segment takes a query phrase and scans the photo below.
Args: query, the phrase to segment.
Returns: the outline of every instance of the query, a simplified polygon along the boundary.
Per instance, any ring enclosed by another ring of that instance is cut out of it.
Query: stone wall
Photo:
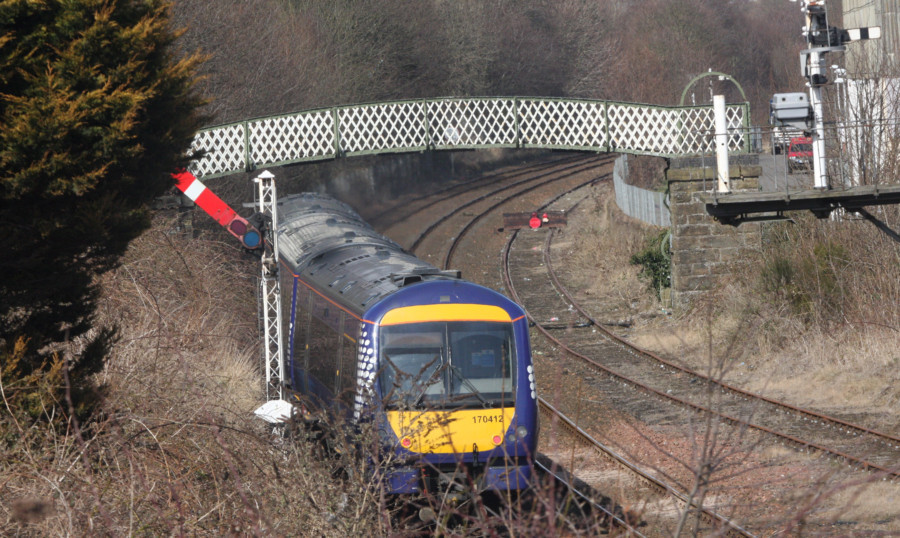
[[[672,224],[672,300],[675,308],[684,308],[703,295],[726,281],[747,259],[746,253],[759,250],[761,240],[759,223],[745,223],[737,227],[720,224],[707,214],[699,193],[716,188],[715,159],[695,160],[672,159],[665,175],[669,186]],[[732,191],[757,190],[762,167],[745,158],[731,162],[730,171]]]

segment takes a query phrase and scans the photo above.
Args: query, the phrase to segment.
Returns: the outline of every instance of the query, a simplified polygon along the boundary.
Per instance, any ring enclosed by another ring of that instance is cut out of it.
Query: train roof
[[[316,193],[301,193],[278,200],[278,243],[280,259],[295,275],[322,294],[359,316],[378,301],[408,285],[429,280],[460,279],[457,271],[443,271],[405,251],[398,244],[376,232],[348,205],[328,196]]]

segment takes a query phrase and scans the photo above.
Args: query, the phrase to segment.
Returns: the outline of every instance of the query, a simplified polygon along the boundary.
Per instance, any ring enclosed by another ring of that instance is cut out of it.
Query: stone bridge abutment
[[[750,253],[758,251],[761,246],[761,224],[757,222],[745,223],[735,227],[722,225],[707,213],[705,204],[700,195],[716,187],[716,163],[713,157],[670,158],[668,168],[665,173],[670,195],[671,227],[671,284],[672,300],[674,308],[684,308],[710,291],[722,285],[738,271],[745,269]],[[759,180],[762,170],[758,162],[758,155],[731,156],[729,163],[729,172],[733,192],[756,192],[759,188]]]

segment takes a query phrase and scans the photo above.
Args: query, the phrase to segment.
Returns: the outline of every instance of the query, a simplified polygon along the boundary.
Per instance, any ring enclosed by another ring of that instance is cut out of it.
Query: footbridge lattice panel
[[[434,150],[472,149],[496,147],[517,148],[538,148],[642,154],[668,157],[703,154],[714,151],[714,121],[712,107],[667,107],[606,101],[518,97],[494,97],[490,98],[454,98],[400,101],[336,107],[256,119],[204,129],[195,136],[191,149],[196,158],[189,167],[196,176],[210,178],[266,167],[356,155]],[[730,152],[745,153],[749,151],[749,109],[746,103],[726,107]]]

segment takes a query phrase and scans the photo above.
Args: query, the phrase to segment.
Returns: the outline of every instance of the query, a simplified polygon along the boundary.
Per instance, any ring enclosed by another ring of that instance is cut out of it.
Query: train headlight
[[[401,445],[405,448],[410,448],[412,444],[412,440],[408,437],[404,437],[401,441]]]
[[[507,441],[511,443],[515,442],[518,440],[524,439],[528,434],[528,429],[524,426],[521,425],[516,428],[514,432],[510,433],[507,437]]]
[[[499,446],[502,442],[502,437],[499,435],[494,435],[492,439],[492,441],[495,446]]]

